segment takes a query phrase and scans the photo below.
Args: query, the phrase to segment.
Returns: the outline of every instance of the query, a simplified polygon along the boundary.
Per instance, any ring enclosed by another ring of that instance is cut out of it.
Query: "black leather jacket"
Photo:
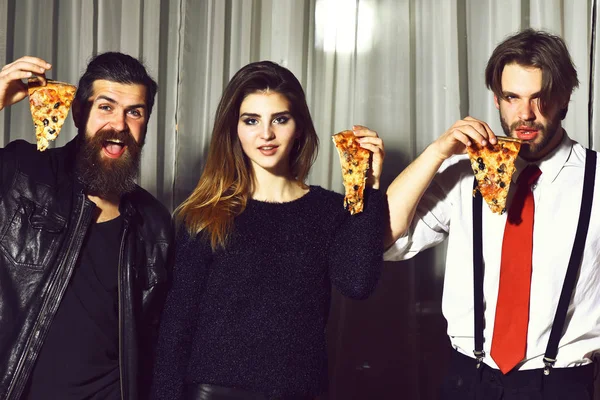
[[[34,145],[21,141],[12,142],[0,151],[0,399],[19,400],[71,276],[75,264],[80,253],[85,232],[91,222],[95,205],[84,195],[81,184],[73,177],[73,166],[78,138],[63,147],[38,153]],[[121,200],[120,211],[124,220],[119,252],[118,279],[119,323],[119,349],[122,399],[144,399],[151,375],[153,347],[158,319],[165,295],[173,233],[170,214],[163,205],[143,189],[139,188]]]

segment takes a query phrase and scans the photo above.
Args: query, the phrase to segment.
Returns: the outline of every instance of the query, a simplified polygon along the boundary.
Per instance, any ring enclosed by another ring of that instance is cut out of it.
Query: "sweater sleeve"
[[[344,214],[344,219],[337,228],[329,252],[329,260],[330,278],[333,285],[345,296],[356,299],[365,299],[372,293],[379,279],[383,263],[384,237],[387,210],[383,193],[379,190],[367,188],[365,199],[365,207],[363,212],[355,215]]]
[[[167,297],[160,325],[156,354],[152,395],[153,399],[177,400],[183,397],[184,384],[191,347],[196,325],[197,308],[205,280],[207,268],[210,261],[210,247],[207,242],[197,238],[191,238],[183,227],[177,234],[175,262],[173,270],[172,286]]]

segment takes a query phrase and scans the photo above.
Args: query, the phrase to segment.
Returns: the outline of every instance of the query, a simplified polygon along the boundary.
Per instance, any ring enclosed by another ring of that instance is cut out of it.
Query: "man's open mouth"
[[[124,152],[127,146],[121,141],[116,139],[111,139],[103,141],[103,145],[104,153],[109,157],[113,158],[117,158],[121,156]]]

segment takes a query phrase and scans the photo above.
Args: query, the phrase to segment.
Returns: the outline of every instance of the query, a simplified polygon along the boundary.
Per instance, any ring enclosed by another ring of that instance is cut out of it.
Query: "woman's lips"
[[[275,154],[277,152],[278,146],[271,145],[273,146],[260,146],[258,149],[261,153],[262,154],[266,156],[270,156]]]

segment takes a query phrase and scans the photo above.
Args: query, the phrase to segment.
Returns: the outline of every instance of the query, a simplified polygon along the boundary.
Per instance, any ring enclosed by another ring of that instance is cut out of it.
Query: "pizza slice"
[[[364,192],[366,181],[366,175],[369,168],[371,152],[361,147],[356,137],[352,131],[348,130],[335,134],[332,138],[338,152],[340,160],[345,191],[344,206],[351,214],[362,213],[364,206]]]
[[[28,89],[30,109],[36,131],[37,149],[42,152],[48,147],[49,142],[56,139],[66,119],[76,92],[76,87],[70,84],[51,80],[47,80],[46,86],[42,86],[41,82],[38,78],[33,78],[28,80]]]
[[[497,137],[497,144],[492,146],[489,142],[485,147],[477,143],[473,143],[467,148],[472,168],[476,178],[478,186],[474,191],[478,190],[490,208],[494,213],[503,214],[506,210],[506,202],[513,173],[515,172],[515,162],[521,147],[521,140],[508,137]]]

